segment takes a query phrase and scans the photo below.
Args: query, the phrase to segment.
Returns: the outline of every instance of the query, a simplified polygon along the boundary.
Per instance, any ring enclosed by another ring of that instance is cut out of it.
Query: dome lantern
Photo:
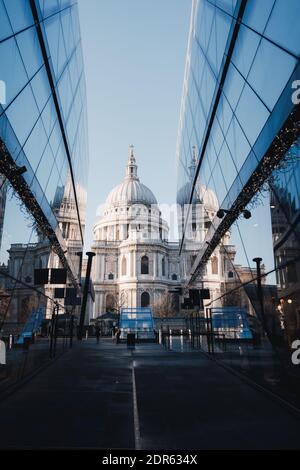
[[[137,175],[137,165],[133,150],[133,144],[129,148],[129,154],[126,169],[125,177],[122,183],[115,187],[108,195],[105,205],[107,209],[114,208],[125,205],[129,206],[136,204],[142,204],[148,206],[149,208],[153,205],[157,206],[157,201],[153,193],[148,187],[141,183]]]
[[[139,180],[137,176],[137,166],[136,161],[134,155],[134,150],[133,152],[134,146],[130,144],[129,151],[128,161],[126,169],[126,174],[125,178],[128,179],[132,179]]]

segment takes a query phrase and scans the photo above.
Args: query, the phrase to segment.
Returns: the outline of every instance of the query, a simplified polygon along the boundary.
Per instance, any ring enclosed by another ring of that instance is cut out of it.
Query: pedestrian
[[[121,331],[119,327],[118,329],[117,327],[115,336],[116,340],[116,344],[119,344]]]
[[[111,332],[112,330],[112,339],[115,339],[116,329],[115,325],[113,325]]]
[[[95,332],[97,344],[99,344],[100,336],[100,326],[98,325],[96,325],[95,330]]]

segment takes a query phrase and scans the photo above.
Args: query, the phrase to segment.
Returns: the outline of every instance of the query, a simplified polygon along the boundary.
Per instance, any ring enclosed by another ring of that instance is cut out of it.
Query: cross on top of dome
[[[129,153],[127,165],[126,170],[126,174],[125,179],[138,180],[137,171],[137,167],[136,160],[134,154],[134,147],[135,146],[131,145],[129,147]]]
[[[152,205],[157,205],[157,201],[151,190],[141,182],[137,175],[137,166],[133,150],[134,148],[132,144],[129,148],[129,152],[125,177],[121,183],[111,190],[106,200],[106,207],[114,207],[122,205],[144,204],[150,207]]]

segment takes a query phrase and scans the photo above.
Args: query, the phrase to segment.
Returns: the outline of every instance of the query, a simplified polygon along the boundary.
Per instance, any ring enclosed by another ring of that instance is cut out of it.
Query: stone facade
[[[157,201],[151,190],[141,183],[137,175],[137,166],[132,146],[130,148],[124,181],[113,189],[108,196],[101,215],[94,225],[92,250],[96,253],[93,264],[92,276],[95,292],[94,318],[113,310],[117,311],[122,307],[156,306],[161,304],[166,295],[171,288],[184,286],[190,269],[204,240],[206,232],[218,208],[218,203],[213,192],[205,193],[205,201],[199,194],[199,198],[195,203],[194,216],[189,227],[190,247],[187,239],[184,256],[180,260],[178,243],[168,241],[169,226],[162,218]],[[222,285],[228,276],[231,267],[225,266],[225,259],[222,249],[218,248],[209,262],[204,276],[194,287],[209,288],[212,298],[217,298],[222,292]],[[227,234],[223,243],[229,243],[230,236]],[[174,309],[178,309],[180,299],[176,300]],[[195,160],[191,165],[191,173],[195,167]]]

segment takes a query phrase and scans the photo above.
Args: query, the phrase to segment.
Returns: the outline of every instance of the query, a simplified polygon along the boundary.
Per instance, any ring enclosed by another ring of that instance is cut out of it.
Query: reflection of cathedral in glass
[[[299,15],[299,2],[271,1],[227,2],[196,0],[192,8],[177,144],[178,196],[181,207],[179,224],[180,252],[182,259],[195,247],[194,264],[189,266],[188,284],[191,289],[199,272],[209,274],[215,255],[223,257],[221,264],[225,277],[222,295],[211,302],[210,308],[218,307],[219,301],[225,307],[246,306],[248,314],[254,313],[267,332],[269,338],[279,343],[284,335],[278,327],[278,312],[284,313],[281,326],[294,332],[288,336],[295,338],[300,332],[299,265],[299,210],[300,204],[299,181],[299,106],[290,97],[300,71],[299,54],[299,30],[296,19]],[[193,204],[198,197],[205,203],[211,193],[215,202],[203,215],[199,214],[200,232],[195,221],[196,207],[186,212],[183,205]],[[287,328],[287,316],[292,320]],[[194,172],[190,163],[193,157]],[[198,151],[196,160],[194,145]],[[206,225],[207,231],[200,229]]]
[[[7,266],[2,266],[2,271],[6,270],[7,274],[13,278],[17,276],[24,281],[27,285],[20,285],[15,289],[13,280],[2,278],[2,285],[9,291],[14,289],[14,296],[11,302],[9,310],[9,315],[10,321],[25,321],[30,311],[43,304],[47,307],[46,315],[51,318],[52,312],[52,304],[47,302],[45,299],[38,295],[32,296],[32,288],[34,280],[34,269],[47,268],[57,268],[62,267],[59,258],[51,248],[48,241],[36,227],[36,233],[37,241],[33,243],[25,244],[20,243],[12,244],[8,250],[9,258]],[[65,186],[58,186],[51,206],[59,225],[62,234],[66,257],[74,272],[80,277],[80,259],[77,253],[81,251],[81,242],[77,214],[70,176],[67,179]],[[43,292],[51,298],[55,298],[54,292],[54,288],[50,286],[44,286]]]
[[[190,273],[197,264],[197,256],[201,250],[205,245],[205,237],[219,208],[217,197],[213,190],[199,183],[199,179],[197,179],[191,203],[190,200],[191,189],[193,182],[197,165],[197,159],[196,148],[193,146],[193,154],[191,162],[188,168],[189,171],[188,180],[183,187],[178,190],[177,197],[179,224],[179,229],[182,235],[184,232],[184,249],[181,257],[183,285],[189,280]],[[210,300],[204,300],[204,306],[213,303],[214,306],[221,306],[224,301],[219,299],[224,293],[226,289],[235,287],[241,278],[245,283],[253,278],[253,271],[251,268],[239,265],[235,263],[236,253],[236,248],[231,242],[231,238],[230,231],[227,231],[223,237],[220,243],[214,251],[204,270],[193,282],[193,288],[206,288],[210,290]],[[242,291],[237,302],[238,306],[247,308],[250,312],[254,312],[250,301]]]
[[[0,247],[2,242],[3,229],[5,213],[6,202],[7,190],[8,183],[6,177],[0,174]]]
[[[7,332],[20,331],[24,322],[41,306],[43,311],[46,303],[49,315],[53,312],[55,290],[46,284],[38,285],[34,283],[34,270],[63,266],[68,272],[68,284],[79,292],[80,288],[79,258],[75,252],[82,252],[88,166],[86,98],[84,69],[82,55],[78,6],[74,2],[66,8],[61,8],[61,2],[43,1],[30,2],[0,2],[0,28],[3,33],[1,40],[1,79],[6,82],[7,101],[1,104],[0,149],[1,162],[0,189],[0,255],[1,263],[0,274],[1,288],[0,311],[0,329],[5,328]],[[64,302],[60,299],[61,313],[66,310]]]
[[[271,192],[271,203],[270,201],[275,264],[277,269],[276,274],[279,298],[281,298],[281,308],[289,314],[299,312],[300,300],[299,292],[300,290],[300,262],[299,258],[300,252],[300,172],[299,145],[299,140],[298,143],[291,147],[286,157],[287,162],[281,171],[276,171],[270,184]]]

